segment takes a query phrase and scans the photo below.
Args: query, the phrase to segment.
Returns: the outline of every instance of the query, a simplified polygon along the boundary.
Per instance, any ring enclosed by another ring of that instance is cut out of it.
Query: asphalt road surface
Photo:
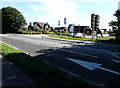
[[[12,46],[24,52],[29,54],[37,59],[43,60],[43,61],[56,67],[74,76],[84,80],[92,84],[93,85],[101,86],[105,88],[116,88],[120,87],[120,49],[119,45],[112,44],[96,43],[92,42],[76,41],[72,41],[62,40],[50,38],[36,38],[25,36],[11,34],[7,34],[5,35],[1,35],[0,37],[2,37],[2,42],[3,42]]]

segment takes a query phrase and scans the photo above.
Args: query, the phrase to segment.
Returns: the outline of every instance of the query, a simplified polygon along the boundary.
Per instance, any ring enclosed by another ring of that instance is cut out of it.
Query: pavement
[[[0,88],[37,88],[36,84],[30,79],[22,72],[14,65],[9,61],[3,57],[1,56],[3,55],[0,55],[2,58],[2,87]]]

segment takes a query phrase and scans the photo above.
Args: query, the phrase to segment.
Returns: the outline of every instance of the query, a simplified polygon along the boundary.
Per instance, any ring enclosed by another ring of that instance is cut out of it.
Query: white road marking
[[[110,72],[115,74],[120,75],[120,72],[115,71],[108,69],[102,67],[98,67],[99,69]]]
[[[98,58],[97,56],[89,55],[90,54],[81,53],[69,50],[61,49],[59,50],[61,50],[73,53],[83,55],[91,57]]]
[[[80,65],[90,70],[93,70],[97,68],[102,65],[102,64],[90,62],[85,61],[81,60],[71,59],[72,58],[67,58],[67,59],[72,61],[75,62],[75,63]]]
[[[102,85],[96,83],[85,78],[73,73],[62,68],[58,68],[61,70],[70,74],[70,75],[74,75],[72,76],[85,80],[87,82],[99,87],[102,87]]]
[[[81,47],[84,48],[86,48],[96,50],[100,50],[106,53],[110,54],[115,57],[120,58],[120,56],[114,54],[120,54],[120,53],[114,52],[116,53],[109,53],[113,51],[107,50],[98,49],[87,47]],[[77,46],[72,46],[78,48],[81,48],[79,45],[79,47]]]
[[[45,61],[45,63],[50,64],[50,62]]]
[[[101,50],[103,51],[109,54],[110,54],[115,57],[120,58],[120,57],[116,55],[105,50]]]
[[[79,60],[68,58],[67,59],[72,61],[77,64],[82,66],[92,71],[93,70],[97,68],[105,71],[110,72],[115,74],[120,75],[120,72],[115,71],[101,67],[100,67],[102,64],[90,62]]]
[[[112,59],[111,60],[115,62],[120,63],[120,61]]]
[[[1,42],[9,46],[21,51],[22,52],[28,55],[30,54],[28,53],[23,51],[13,46],[2,41],[0,41]]]

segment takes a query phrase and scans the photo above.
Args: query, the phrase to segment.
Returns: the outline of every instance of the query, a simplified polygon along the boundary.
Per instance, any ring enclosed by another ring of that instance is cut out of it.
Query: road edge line
[[[36,88],[38,88],[38,86],[28,77],[17,67],[11,62],[15,67],[17,71],[19,71],[23,76],[24,74],[24,77],[28,79]],[[9,44],[5,43],[2,41],[0,41],[1,42],[9,46],[11,46],[11,47],[16,49],[19,50],[19,49]],[[2,54],[2,59],[4,57]],[[25,53],[26,54],[28,55],[28,53]],[[21,51],[21,50],[20,49],[20,51]],[[23,51],[22,52],[24,53]]]

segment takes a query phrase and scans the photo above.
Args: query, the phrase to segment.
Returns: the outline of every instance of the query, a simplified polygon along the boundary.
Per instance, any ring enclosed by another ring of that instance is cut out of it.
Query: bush
[[[50,34],[50,32],[48,31],[44,31],[43,34]]]
[[[108,34],[112,34],[113,32],[112,31],[108,31]]]
[[[54,35],[56,33],[53,32],[51,32],[49,33]]]
[[[57,35],[60,35],[60,32],[57,32]]]

